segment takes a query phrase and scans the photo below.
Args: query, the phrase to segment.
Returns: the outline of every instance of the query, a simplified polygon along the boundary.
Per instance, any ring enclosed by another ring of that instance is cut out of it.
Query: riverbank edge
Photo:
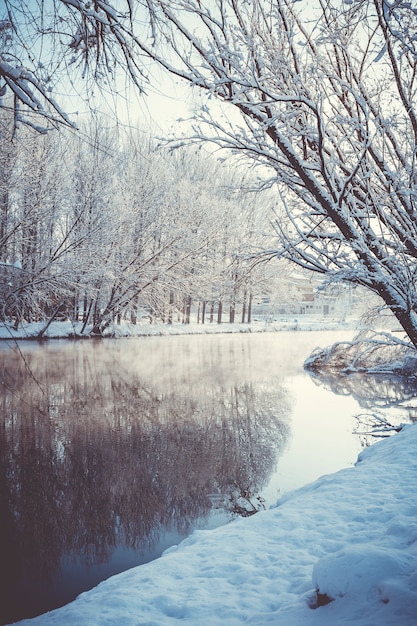
[[[272,509],[213,530],[195,532],[180,544],[169,549],[158,559],[107,579],[69,604],[41,616],[20,622],[21,626],[104,626],[111,623],[129,626],[140,623],[167,626],[178,620],[188,624],[205,623],[215,626],[248,623],[260,625],[281,623],[291,626],[302,624],[306,626],[377,623],[381,626],[413,626],[417,608],[415,565],[415,549],[416,535],[414,489],[417,470],[417,427],[409,424],[400,432],[363,450],[354,466],[325,476],[282,497]],[[328,602],[316,604],[320,597],[327,597]]]
[[[82,322],[59,321],[53,322],[46,327],[46,322],[23,323],[16,331],[10,324],[0,323],[0,340],[19,340],[43,341],[51,339],[65,339],[74,340],[110,338],[114,339],[159,336],[248,333],[293,331],[348,330],[357,330],[360,322],[357,318],[343,321],[334,319],[307,317],[286,317],[271,321],[256,321],[249,324],[230,323],[214,324],[183,324],[179,323],[167,324],[131,324],[126,322],[109,327],[103,335],[91,335],[92,326],[87,327],[81,332],[83,326]]]

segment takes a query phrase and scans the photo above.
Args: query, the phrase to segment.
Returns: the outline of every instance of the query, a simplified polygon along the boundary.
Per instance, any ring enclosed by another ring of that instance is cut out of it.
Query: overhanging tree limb
[[[343,279],[364,285],[378,293],[392,309],[413,343],[417,346],[417,327],[416,323],[417,291],[414,282],[416,259],[415,161],[416,149],[415,79],[417,57],[411,35],[417,28],[417,16],[409,3],[359,0],[350,7],[338,2],[321,2],[314,17],[299,13],[293,2],[256,2],[239,5],[232,1],[216,5],[216,18],[212,3],[186,2],[166,3],[161,0],[158,4],[167,21],[161,28],[161,40],[170,43],[177,65],[172,69],[167,58],[154,57],[162,66],[217,97],[242,114],[246,127],[246,132],[237,120],[229,126],[203,115],[207,131],[201,131],[201,139],[208,139],[266,165],[286,188],[287,208],[286,219],[293,229],[284,228],[277,233],[291,238],[276,248],[313,270],[327,265],[329,272],[338,268],[340,257],[345,260]],[[180,9],[193,13],[193,31]],[[325,214],[326,228],[318,227]],[[395,30],[390,27],[393,18],[396,22]],[[379,55],[383,47],[388,53]]]

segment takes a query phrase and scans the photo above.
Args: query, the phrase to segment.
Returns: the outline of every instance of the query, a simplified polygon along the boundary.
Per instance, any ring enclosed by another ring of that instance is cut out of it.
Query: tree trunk
[[[81,334],[83,334],[87,325],[90,315],[93,304],[93,300],[91,298],[88,309],[85,313],[84,311],[83,320],[83,325],[81,330]]]
[[[393,310],[394,314],[407,335],[414,347],[417,349],[417,315],[415,311],[401,311]]]
[[[186,324],[190,324],[191,305],[192,301],[191,296],[187,296],[185,304],[185,322]]]
[[[222,312],[223,308],[222,305],[222,301],[219,301],[218,306],[217,319],[217,323],[220,324],[222,323]]]
[[[229,313],[229,323],[234,323],[235,321],[235,304],[233,303],[231,303]]]
[[[247,318],[247,322],[250,323],[251,323],[252,305],[253,298],[253,294],[251,293],[250,292],[248,306]]]
[[[392,290],[389,289],[385,283],[381,283],[374,286],[372,290],[379,294],[393,313],[399,323],[413,345],[417,350],[417,314],[413,309],[405,309],[401,302],[400,304],[394,299]]]
[[[245,291],[244,293],[242,307],[242,315],[241,320],[242,324],[245,323],[246,314],[247,298],[247,292]]]
[[[55,318],[61,306],[61,302],[54,310],[50,316],[46,324],[40,331],[37,336],[37,339],[41,340],[44,336],[49,327]]]
[[[173,309],[174,301],[174,294],[171,290],[170,292],[169,297],[169,303],[168,320],[168,324],[172,324],[173,319],[172,318]]]

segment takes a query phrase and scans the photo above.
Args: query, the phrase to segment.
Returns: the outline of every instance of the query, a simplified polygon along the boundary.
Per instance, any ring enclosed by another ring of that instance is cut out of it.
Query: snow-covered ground
[[[272,320],[256,320],[250,324],[211,323],[201,324],[194,323],[188,324],[175,323],[171,324],[152,324],[144,322],[135,325],[127,323],[123,323],[109,327],[105,334],[109,336],[120,337],[127,337],[160,335],[238,333],[265,332],[303,330],[340,330],[355,329],[358,324],[358,319],[351,319],[347,321],[342,321],[328,317],[324,318],[305,315],[296,317],[283,317]],[[10,325],[0,324],[0,339],[36,339],[46,326],[45,322],[29,323],[23,323],[16,332]],[[51,323],[43,334],[43,338],[55,338],[80,337],[83,324],[79,322],[75,323],[68,321],[57,321]],[[92,328],[91,324],[84,331],[84,336],[88,337]]]
[[[417,619],[417,425],[410,425],[390,438],[381,440],[361,453],[355,466],[321,478],[315,482],[280,498],[276,507],[214,530],[198,531],[175,548],[171,548],[159,559],[110,578],[64,607],[20,624],[47,626],[161,626],[179,623],[210,626],[242,624],[296,626],[416,626]],[[316,590],[331,602],[318,608]]]

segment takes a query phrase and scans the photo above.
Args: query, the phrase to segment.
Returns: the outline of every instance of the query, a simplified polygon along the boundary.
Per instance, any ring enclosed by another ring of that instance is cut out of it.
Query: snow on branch
[[[389,436],[395,432],[399,432],[404,428],[405,424],[399,424],[395,425],[393,424],[385,418],[373,412],[374,413],[362,413],[355,416],[357,423],[357,427],[354,431],[354,433],[362,437],[372,436],[370,437],[383,438]]]
[[[83,91],[82,80],[91,77],[95,84],[100,86],[110,78],[115,80],[119,71],[126,73],[140,91],[147,80],[144,69],[143,57],[138,56],[140,42],[133,30],[134,6],[131,0],[110,2],[99,0],[93,3],[83,0],[47,0],[41,3],[33,3],[28,0],[18,3],[5,0],[5,15],[0,17],[0,108],[14,109],[15,125],[22,122],[41,132],[46,132],[50,126],[62,125],[76,127],[63,106],[59,105],[53,92],[67,90],[60,82],[67,79],[75,94]]]
[[[417,365],[417,354],[415,349],[408,340],[383,331],[366,331],[358,334],[354,340],[349,342],[338,342],[327,348],[318,348],[309,356],[304,365],[307,370],[314,372],[336,371],[345,375],[350,375],[355,373],[364,372],[371,374],[392,374],[416,377]]]
[[[14,66],[8,62],[0,55],[0,76],[11,90],[14,95],[15,117],[16,122],[22,122],[34,128],[42,133],[48,130],[44,127],[30,121],[30,118],[25,115],[22,105],[42,117],[55,124],[60,123],[71,127],[75,127],[66,114],[54,100],[46,91],[44,87],[32,73],[19,66]]]

